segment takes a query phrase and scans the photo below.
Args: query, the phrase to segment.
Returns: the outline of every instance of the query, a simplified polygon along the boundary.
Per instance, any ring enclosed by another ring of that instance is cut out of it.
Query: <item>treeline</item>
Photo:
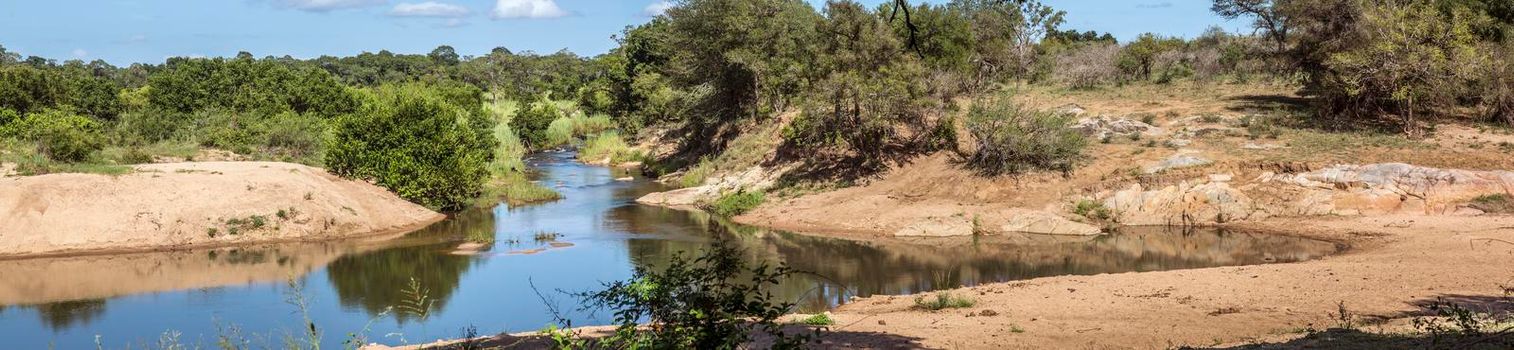
[[[1215,0],[1212,11],[1225,17],[1254,19],[1255,27],[1274,47],[1267,57],[1281,61],[1288,70],[1301,75],[1305,92],[1316,98],[1319,121],[1329,127],[1348,128],[1388,121],[1398,125],[1405,133],[1420,134],[1425,117],[1464,114],[1465,109],[1492,122],[1514,125],[1514,42],[1514,1],[1500,0]]]
[[[1145,81],[1163,83],[1189,79],[1241,81],[1274,75],[1261,38],[1227,33],[1216,29],[1191,40],[1148,34],[1122,46],[1111,35],[1063,28],[1065,14],[1037,1],[955,0],[942,4],[909,4],[901,0],[870,8],[854,1],[829,1],[818,10],[801,0],[683,0],[649,23],[626,29],[617,48],[604,59],[623,67],[605,72],[605,82],[590,85],[607,88],[614,101],[610,108],[623,126],[664,125],[680,128],[684,151],[672,160],[674,169],[720,151],[746,124],[775,122],[770,118],[789,111],[798,114],[783,132],[785,141],[780,152],[804,160],[835,162],[866,171],[918,154],[956,145],[958,121],[952,117],[957,97],[981,97],[1018,83],[1062,84],[1075,88],[1091,88]],[[988,108],[993,111],[1023,111],[1018,108]],[[1004,140],[1016,140],[1025,135],[1005,135]]]
[[[485,104],[509,100],[550,100],[554,96],[576,96],[595,74],[594,61],[564,52],[550,55],[516,54],[500,48],[483,57],[463,58],[445,45],[427,55],[398,55],[386,52],[339,58],[325,57],[309,60],[269,57],[258,59],[245,52],[233,58],[171,58],[162,64],[115,67],[102,61],[61,63],[37,57],[23,58],[0,47],[0,159],[16,164],[20,173],[35,174],[62,171],[97,171],[102,167],[193,157],[202,147],[228,150],[251,159],[287,161],[327,167],[337,174],[374,181],[415,202],[444,210],[460,209],[480,193],[502,138],[496,136],[496,124],[510,118],[485,108]]]

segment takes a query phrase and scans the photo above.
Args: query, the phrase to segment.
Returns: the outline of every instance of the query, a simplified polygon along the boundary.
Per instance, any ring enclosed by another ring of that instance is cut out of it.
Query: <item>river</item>
[[[280,347],[286,336],[303,339],[306,316],[316,325],[324,348],[341,348],[347,334],[367,329],[369,341],[393,345],[459,337],[470,327],[482,334],[538,330],[552,321],[549,304],[580,326],[606,324],[611,317],[608,311],[579,310],[577,300],[566,293],[594,290],[604,282],[627,279],[636,267],[657,267],[679,252],[696,252],[718,236],[742,247],[748,261],[781,262],[808,273],[783,282],[776,294],[798,303],[801,312],[822,310],[857,296],[910,293],[1047,276],[1148,271],[1303,261],[1334,253],[1339,249],[1332,243],[1283,236],[1227,232],[1210,229],[1141,229],[1094,237],[1072,237],[1029,235],[866,241],[822,237],[742,226],[705,214],[634,204],[638,196],[668,189],[647,179],[624,180],[615,170],[578,164],[570,151],[533,154],[526,162],[542,172],[542,181],[562,193],[565,199],[547,204],[465,212],[423,230],[392,239],[292,244],[191,251],[0,261],[0,335],[11,349],[93,349],[97,341],[106,348],[151,348],[165,339],[213,347],[221,335],[238,335],[255,346]],[[458,251],[468,240],[495,242],[475,251]]]

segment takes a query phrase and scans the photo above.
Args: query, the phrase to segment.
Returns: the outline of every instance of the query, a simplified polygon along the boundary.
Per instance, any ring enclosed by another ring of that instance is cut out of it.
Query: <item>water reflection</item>
[[[106,300],[102,299],[89,299],[85,300],[67,301],[39,305],[35,307],[41,319],[53,329],[64,328],[77,323],[82,324],[87,323],[103,314],[105,310]]]
[[[635,267],[659,269],[676,254],[704,249],[714,239],[724,239],[741,247],[745,258],[753,263],[785,264],[810,273],[782,282],[774,292],[809,312],[838,304],[853,296],[909,293],[1055,275],[1112,273],[1299,261],[1334,253],[1334,244],[1288,237],[1205,230],[1173,231],[1158,229],[1132,230],[1099,237],[1021,235],[903,240],[852,240],[820,237],[741,226],[707,214],[635,205],[634,198],[665,188],[651,181],[616,181],[622,174],[575,163],[571,153],[550,153],[526,159],[566,199],[545,205],[464,212],[426,229],[398,237],[341,242],[290,244],[180,252],[0,261],[0,335],[21,347],[89,348],[95,334],[121,340],[151,340],[167,328],[189,335],[214,334],[217,320],[237,324],[250,333],[275,332],[300,323],[285,302],[288,280],[304,281],[314,308],[309,311],[321,328],[341,334],[362,329],[375,317],[416,297],[406,293],[412,280],[426,293],[428,317],[420,320],[414,313],[393,313],[371,328],[372,335],[402,334],[414,340],[457,336],[457,330],[474,324],[484,331],[532,331],[553,320],[533,289],[580,291],[599,287],[601,282],[628,278]],[[569,313],[577,325],[603,324],[603,314]],[[536,242],[536,232],[560,233],[557,242]],[[340,336],[327,336],[328,347],[340,347]],[[566,309],[574,309],[571,298],[559,296]]]

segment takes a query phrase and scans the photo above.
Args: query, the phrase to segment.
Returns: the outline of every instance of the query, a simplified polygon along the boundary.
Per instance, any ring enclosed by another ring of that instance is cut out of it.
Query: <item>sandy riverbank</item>
[[[1428,306],[1439,298],[1492,311],[1510,309],[1502,288],[1514,285],[1514,246],[1489,240],[1514,241],[1514,216],[1462,218],[1415,216],[1271,220],[1246,224],[1246,228],[1276,231],[1351,245],[1351,249],[1340,255],[1299,263],[1044,278],[991,284],[945,291],[970,297],[977,302],[971,308],[928,311],[914,309],[914,296],[880,296],[858,299],[833,311],[835,324],[819,348],[936,349],[1140,349],[1194,347],[1223,347],[1298,341],[1307,329],[1325,329],[1338,325],[1335,313],[1342,301],[1356,323],[1369,331],[1404,331],[1410,318],[1429,314]],[[528,332],[482,339],[487,344],[529,348],[545,347],[549,342]],[[585,327],[584,335],[606,335],[606,327]],[[443,341],[429,346],[448,345],[457,341]]]
[[[261,162],[207,162],[140,165],[127,175],[61,174],[0,178],[0,258],[10,258],[164,250],[280,242],[311,241],[381,235],[418,229],[445,218],[445,216],[404,200],[373,184],[339,178],[320,169],[296,164]]]

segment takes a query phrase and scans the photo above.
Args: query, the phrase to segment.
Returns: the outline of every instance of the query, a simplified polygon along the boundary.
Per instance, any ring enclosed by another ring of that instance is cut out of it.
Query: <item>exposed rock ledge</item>
[[[1230,174],[1218,174],[1202,179],[1151,189],[1137,185],[1100,196],[1104,205],[1112,210],[1117,222],[1126,225],[1204,225],[1281,216],[1416,214],[1421,215],[1479,215],[1483,213],[1464,205],[1472,198],[1490,194],[1514,194],[1514,171],[1477,171],[1431,168],[1395,163],[1363,165],[1338,165],[1316,171],[1292,174],[1262,173],[1247,184],[1233,184]]]
[[[295,164],[255,162],[211,162],[140,165],[134,173],[119,176],[71,174],[0,178],[0,257],[8,257],[169,249],[190,247],[333,239],[415,230],[440,220],[445,216],[404,200],[373,184],[339,178],[320,169]]]

